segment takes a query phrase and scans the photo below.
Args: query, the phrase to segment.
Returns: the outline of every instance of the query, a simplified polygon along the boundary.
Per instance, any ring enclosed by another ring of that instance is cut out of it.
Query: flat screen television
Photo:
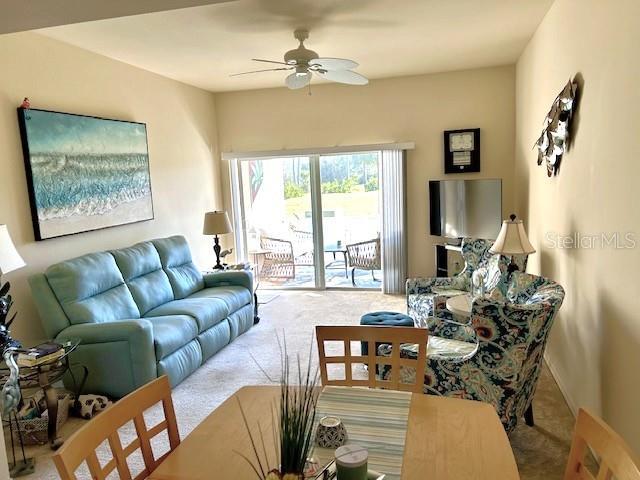
[[[495,239],[500,231],[502,219],[502,179],[477,179],[473,180],[455,180],[429,181],[430,217],[430,234],[452,238],[472,237],[488,239]]]

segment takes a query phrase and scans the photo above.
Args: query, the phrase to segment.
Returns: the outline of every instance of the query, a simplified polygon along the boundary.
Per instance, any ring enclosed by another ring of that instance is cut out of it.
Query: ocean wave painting
[[[153,214],[146,129],[144,124],[31,109],[19,109],[19,114],[35,234],[37,241],[50,238],[151,219]]]

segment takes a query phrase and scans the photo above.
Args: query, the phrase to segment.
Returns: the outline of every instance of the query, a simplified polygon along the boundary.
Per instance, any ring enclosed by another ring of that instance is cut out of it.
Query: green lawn
[[[325,212],[333,211],[336,212],[336,216],[349,217],[368,217],[377,215],[379,211],[379,191],[375,191],[365,192],[360,185],[360,189],[349,193],[331,193],[322,195],[322,207]],[[295,216],[301,219],[305,218],[306,213],[311,211],[311,206],[310,193],[300,197],[285,200],[286,210],[288,216]]]

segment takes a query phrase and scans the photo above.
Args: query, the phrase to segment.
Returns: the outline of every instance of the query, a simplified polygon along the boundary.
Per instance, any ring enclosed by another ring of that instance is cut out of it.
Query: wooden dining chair
[[[409,327],[357,326],[317,326],[316,330],[321,378],[323,385],[358,386],[417,392],[423,394],[423,381],[426,362],[426,354],[428,335],[427,329]],[[418,358],[400,358],[400,344],[418,344]],[[345,375],[343,379],[329,379],[328,365],[344,364]],[[335,356],[327,355],[325,342],[337,342],[343,343],[344,354]],[[368,379],[353,379],[352,364],[365,364],[368,369]],[[366,342],[369,352],[365,355],[352,355],[351,348],[351,342]],[[401,368],[415,368],[416,375],[413,383],[406,383],[401,376]],[[376,374],[379,366],[389,366],[391,370],[388,380],[380,380]],[[391,356],[377,356],[377,347],[381,344],[391,344]]]
[[[120,480],[137,480],[147,478],[172,450],[179,445],[180,441],[172,399],[170,385],[167,376],[162,376],[126,396],[91,420],[68,439],[53,457],[54,462],[62,480],[76,480],[76,471],[85,460],[92,479],[101,480],[106,479],[115,469]],[[164,420],[148,429],[143,415],[146,410],[161,402],[164,412]],[[166,430],[170,447],[168,452],[156,459],[151,444],[151,439]],[[134,422],[137,438],[132,442],[123,448],[118,429],[130,421]],[[145,468],[133,478],[126,458],[140,448]],[[113,457],[102,467],[95,450],[107,439]]]
[[[618,480],[640,480],[640,464],[622,438],[601,419],[581,408],[578,414],[573,436],[573,440],[565,473],[564,480],[610,480],[614,478]],[[585,464],[585,458],[589,447],[599,459],[597,476],[592,473]]]

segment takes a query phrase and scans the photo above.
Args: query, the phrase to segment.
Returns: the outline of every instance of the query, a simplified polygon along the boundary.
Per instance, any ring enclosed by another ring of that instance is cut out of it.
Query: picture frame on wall
[[[146,124],[135,122],[20,107],[18,112],[34,235],[37,241],[154,219]]]
[[[444,131],[444,169],[446,174],[453,173],[459,173],[480,172],[480,128],[473,128],[471,129],[465,129]]]

